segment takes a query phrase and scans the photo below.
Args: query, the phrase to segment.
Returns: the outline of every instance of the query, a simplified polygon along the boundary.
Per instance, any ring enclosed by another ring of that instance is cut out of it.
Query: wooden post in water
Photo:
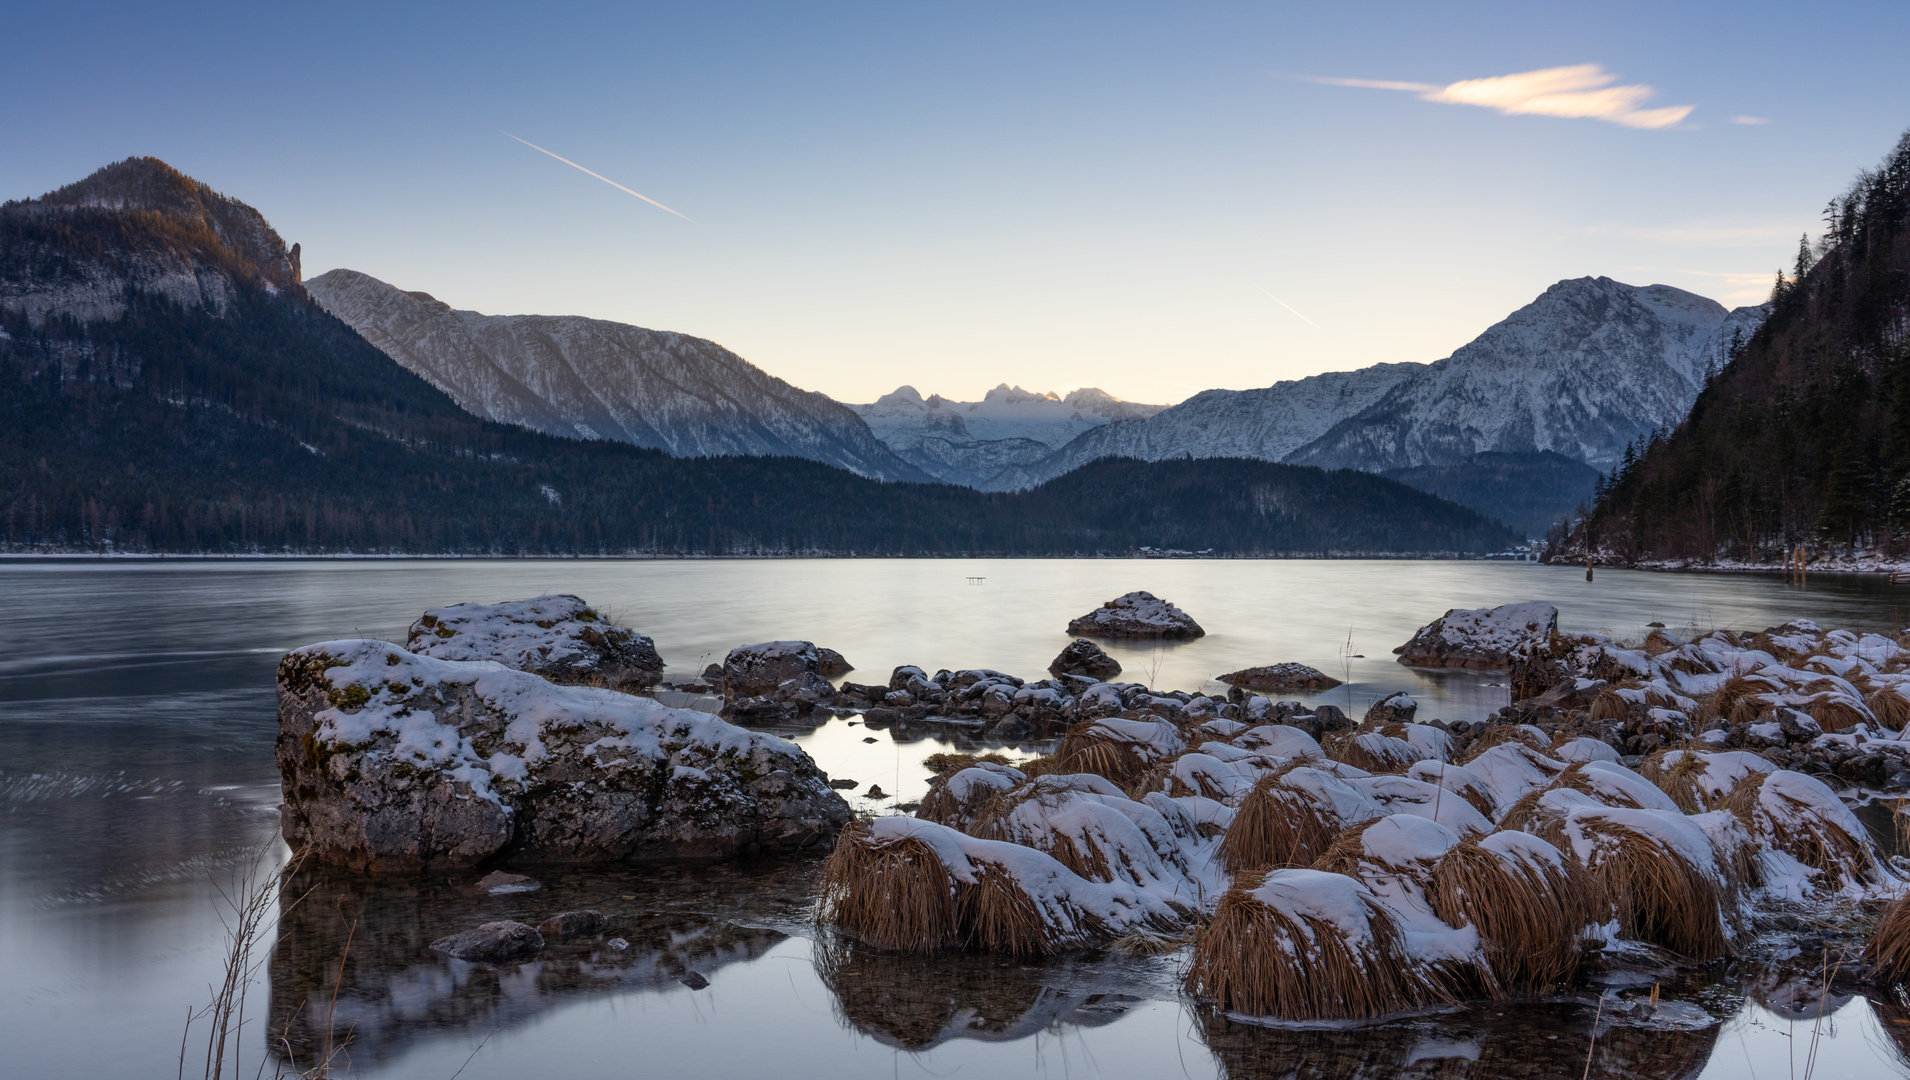
[[[1586,563],[1586,581],[1591,583],[1594,579],[1593,560],[1592,552],[1588,543]]]

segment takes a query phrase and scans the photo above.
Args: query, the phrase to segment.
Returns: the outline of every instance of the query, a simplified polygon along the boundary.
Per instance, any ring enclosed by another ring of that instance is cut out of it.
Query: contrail
[[[579,164],[500,129],[500,133],[566,164],[676,216],[686,221],[693,220],[661,203],[597,173]]]
[[[1263,288],[1258,291],[1260,291],[1278,304],[1316,329],[1323,329],[1311,320]]]

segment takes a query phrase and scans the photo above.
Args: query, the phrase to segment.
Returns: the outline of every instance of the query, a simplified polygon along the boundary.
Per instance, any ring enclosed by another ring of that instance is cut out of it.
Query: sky
[[[1003,381],[1040,391],[1095,385],[1126,399],[1172,403],[1205,388],[1245,388],[1386,361],[1437,361],[1563,277],[1674,285],[1732,305],[1760,302],[1827,202],[1910,128],[1910,6],[1901,3],[899,4],[159,5],[71,1],[12,9],[0,95],[0,198],[34,197],[128,155],[153,155],[259,210],[302,254],[307,277],[342,266],[485,313],[580,314],[709,337],[792,384],[858,403],[903,385],[966,400]]]

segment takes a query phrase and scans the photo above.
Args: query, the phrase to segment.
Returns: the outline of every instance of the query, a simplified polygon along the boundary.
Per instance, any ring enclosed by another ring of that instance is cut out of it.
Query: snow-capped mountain
[[[1686,416],[1710,369],[1721,367],[1734,332],[1748,338],[1767,314],[1761,306],[1728,311],[1714,301],[1665,285],[1635,287],[1601,277],[1563,280],[1444,360],[1438,361],[1285,459],[1295,463],[1377,470],[1455,463],[1483,451],[1553,451],[1607,471],[1619,461],[1627,444],[1652,429],[1675,427]]]
[[[1081,435],[1120,420],[1146,418],[1166,407],[1124,401],[1095,388],[1079,388],[1062,397],[1052,393],[1038,394],[1002,383],[977,402],[952,401],[935,394],[924,399],[915,388],[906,385],[872,403],[850,406],[869,426],[877,438],[902,458],[940,480],[994,491],[993,479],[1005,471],[1018,476],[1021,468],[1046,458]]]
[[[1016,476],[1002,475],[994,487],[1014,489],[1040,483],[1102,455],[1144,458],[1243,456],[1376,472],[1464,462],[1479,452],[1555,452],[1605,471],[1618,461],[1626,444],[1640,435],[1682,421],[1709,371],[1722,366],[1735,335],[1748,340],[1768,312],[1761,306],[1728,311],[1714,301],[1665,285],[1637,287],[1600,277],[1563,280],[1450,356],[1431,364],[1395,363],[1281,383],[1262,390],[1205,392],[1145,420],[1126,421],[1087,433]]]
[[[850,409],[819,393],[804,391],[770,375],[713,342],[681,334],[577,316],[495,316],[455,309],[424,292],[407,292],[359,272],[339,268],[304,283],[314,300],[396,361],[448,394],[463,408],[483,418],[576,438],[614,440],[660,449],[680,458],[728,455],[793,456],[824,462],[862,475],[886,480],[925,481],[930,477],[892,453]]]
[[[1082,434],[1046,458],[997,473],[986,486],[988,490],[1016,490],[1038,484],[1101,457],[1119,456],[1148,460],[1182,457],[1243,457],[1278,461],[1327,432],[1333,425],[1363,409],[1425,366],[1394,362],[1348,372],[1327,373],[1248,391],[1207,390],[1148,418],[1106,425]]]

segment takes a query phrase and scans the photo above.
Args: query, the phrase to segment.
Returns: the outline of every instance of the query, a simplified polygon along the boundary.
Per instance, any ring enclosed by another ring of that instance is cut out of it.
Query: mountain
[[[1721,365],[1733,334],[1748,336],[1765,317],[1762,308],[1746,307],[1730,313],[1714,301],[1665,285],[1637,287],[1600,277],[1561,281],[1447,358],[1429,365],[1285,459],[1297,463],[1379,470],[1454,464],[1482,451],[1519,452],[1552,451],[1604,470],[1617,465],[1626,447],[1641,435],[1682,421],[1709,371]]]
[[[1399,363],[1377,365],[1356,371],[1328,373],[1248,391],[1208,390],[1147,418],[1118,422],[1084,433],[1043,460],[997,476],[990,486],[998,491],[1028,488],[1103,456],[1122,456],[1152,461],[1178,457],[1247,457],[1279,461],[1319,437],[1341,419],[1355,414],[1423,366]]]
[[[881,482],[808,459],[769,456],[680,458],[618,441],[563,438],[476,417],[309,300],[294,255],[256,212],[149,157],[118,163],[68,190],[0,206],[0,551],[730,554],[849,552],[902,555],[1119,553],[1140,546],[1216,549],[1225,553],[1488,551],[1505,545],[1511,534],[1474,512],[1384,479],[1253,461],[1159,462],[1105,460],[1026,494],[992,494],[941,484]]]
[[[1794,545],[1806,543],[1823,550],[1879,549],[1900,559],[1910,530],[1910,132],[1876,169],[1866,171],[1826,209],[1830,227],[1816,245],[1801,246],[1791,277],[1778,276],[1769,318],[1702,391],[1682,425],[1625,461],[1592,512],[1553,553],[1582,559],[1588,546],[1609,561],[1733,559],[1776,562]]]
[[[1078,388],[1062,398],[1053,393],[1037,394],[1004,383],[989,391],[980,402],[951,401],[934,394],[925,400],[915,388],[906,385],[872,403],[850,406],[869,426],[874,435],[899,456],[939,480],[987,490],[997,489],[991,482],[1006,469],[1014,471],[1045,458],[1081,434],[1122,419],[1147,418],[1166,407],[1127,402],[1094,388]]]
[[[424,378],[474,415],[555,435],[620,441],[685,457],[734,455],[791,456],[816,460],[881,480],[928,480],[930,476],[893,455],[852,411],[822,394],[804,391],[770,375],[713,342],[686,335],[577,316],[492,316],[453,308],[423,292],[405,292],[358,271],[338,269],[312,279],[305,286],[314,300],[404,367]]]

